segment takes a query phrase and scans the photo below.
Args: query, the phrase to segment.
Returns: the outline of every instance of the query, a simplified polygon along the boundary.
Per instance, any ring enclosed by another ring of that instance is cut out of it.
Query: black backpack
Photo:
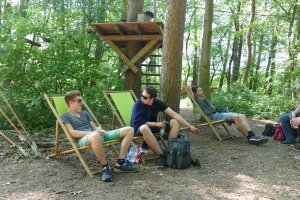
[[[191,157],[190,150],[190,142],[183,137],[185,136],[179,135],[175,138],[169,139],[168,143],[168,147],[167,154],[166,163],[167,167],[178,169],[184,169],[190,166],[192,163],[193,162]]]
[[[275,128],[274,124],[269,123],[265,125],[265,129],[262,134],[262,135],[272,137],[275,133]]]

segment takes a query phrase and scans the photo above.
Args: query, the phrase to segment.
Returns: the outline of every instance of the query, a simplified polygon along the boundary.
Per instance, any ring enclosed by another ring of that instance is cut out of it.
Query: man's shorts
[[[161,128],[159,127],[149,127],[152,133],[159,133]],[[136,137],[138,136],[142,136],[142,134],[140,130],[140,128],[139,128],[135,131],[134,136]],[[169,122],[165,122],[166,126],[165,131],[166,133],[170,131],[171,127],[170,129],[170,124]]]
[[[122,138],[120,136],[120,129],[116,129],[116,130],[107,131],[105,136],[103,137],[99,137],[99,142],[104,142],[112,140],[118,139]],[[88,139],[91,134],[95,134],[93,133],[96,131],[92,132],[88,134],[87,134],[78,140],[78,147],[81,147],[90,145],[90,141],[89,143]]]
[[[211,118],[213,121],[224,120],[232,120],[233,115],[237,114],[239,113],[230,112],[226,112],[228,113],[217,113],[213,114]]]

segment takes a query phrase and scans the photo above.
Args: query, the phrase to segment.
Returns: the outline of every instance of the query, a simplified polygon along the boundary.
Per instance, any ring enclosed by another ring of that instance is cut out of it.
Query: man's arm
[[[70,134],[73,138],[80,138],[86,135],[86,134],[92,132],[90,131],[82,131],[74,130],[71,124],[67,123],[66,124],[65,123],[66,127],[68,130]]]
[[[199,135],[199,130],[195,127],[193,126],[189,123],[183,118],[182,117],[182,116],[177,113],[170,108],[168,107],[164,112],[169,116],[173,118],[174,119],[175,119],[182,124],[183,124],[190,128],[191,131],[196,134]]]

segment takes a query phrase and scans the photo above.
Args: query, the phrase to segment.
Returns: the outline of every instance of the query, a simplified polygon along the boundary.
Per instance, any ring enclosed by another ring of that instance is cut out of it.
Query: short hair
[[[200,88],[200,86],[192,86],[192,89],[193,93],[197,93],[198,88]]]
[[[151,96],[149,97],[156,98],[157,96],[157,90],[152,86],[146,86],[144,90]]]
[[[70,91],[70,92],[66,94],[64,98],[67,105],[69,106],[70,105],[70,101],[74,100],[76,97],[77,96],[81,96],[81,92],[78,90],[72,90],[74,91]]]

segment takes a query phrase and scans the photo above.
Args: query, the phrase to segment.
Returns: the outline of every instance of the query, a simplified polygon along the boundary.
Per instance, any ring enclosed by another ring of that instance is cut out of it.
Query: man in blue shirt
[[[133,107],[131,119],[131,125],[134,129],[135,133],[134,136],[143,136],[144,140],[148,145],[159,157],[157,163],[157,167],[164,167],[166,163],[165,164],[166,155],[162,151],[153,133],[159,132],[162,127],[165,131],[169,132],[168,139],[177,137],[179,130],[179,123],[186,125],[194,134],[199,135],[198,129],[190,124],[177,113],[170,108],[163,102],[160,100],[156,99],[157,95],[157,92],[155,88],[151,86],[147,86],[142,93],[141,98],[136,101]],[[157,116],[159,112],[163,112],[173,119],[168,122],[157,122]]]

